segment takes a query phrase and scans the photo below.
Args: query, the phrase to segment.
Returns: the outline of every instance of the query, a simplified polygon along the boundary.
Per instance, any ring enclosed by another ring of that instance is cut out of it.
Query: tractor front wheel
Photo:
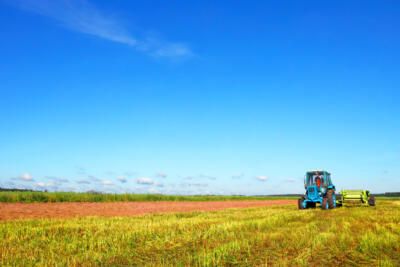
[[[304,197],[300,197],[302,198],[298,199],[298,209],[304,209],[303,203],[305,199]]]

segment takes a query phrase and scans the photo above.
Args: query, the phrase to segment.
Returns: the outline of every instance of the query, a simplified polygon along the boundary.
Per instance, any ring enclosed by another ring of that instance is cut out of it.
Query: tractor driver
[[[321,187],[321,177],[317,171],[315,178],[315,183],[319,189],[320,185]]]

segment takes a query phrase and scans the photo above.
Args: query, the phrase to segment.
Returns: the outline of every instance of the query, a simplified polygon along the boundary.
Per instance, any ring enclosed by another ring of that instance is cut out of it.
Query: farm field
[[[220,210],[230,208],[244,208],[265,206],[291,204],[295,205],[295,200],[274,199],[276,200],[236,200],[214,201],[169,201],[127,202],[108,202],[104,203],[100,202],[74,202],[52,203],[0,203],[0,220],[36,218],[63,218],[89,216],[100,216],[104,217],[117,216],[132,216],[145,214],[178,212],[199,211],[207,211]]]
[[[359,266],[400,266],[400,200],[378,200],[376,207],[341,208],[327,211],[316,209],[299,211],[294,204],[200,212],[187,212],[163,214],[150,214],[132,217],[92,217],[10,220],[0,221],[0,266],[162,266],[315,266],[319,265],[334,266]]]

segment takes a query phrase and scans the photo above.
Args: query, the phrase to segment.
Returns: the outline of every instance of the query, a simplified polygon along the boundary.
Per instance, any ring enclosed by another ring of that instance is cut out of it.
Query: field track
[[[296,200],[241,200],[237,201],[208,201],[204,202],[186,201],[133,202],[90,203],[86,202],[80,203],[75,202],[57,203],[0,203],[0,220],[26,219],[39,218],[64,218],[90,216],[102,216],[106,217],[119,216],[132,216],[157,213],[184,212],[197,211],[209,211],[220,210],[230,208],[245,208],[278,205],[295,204]]]

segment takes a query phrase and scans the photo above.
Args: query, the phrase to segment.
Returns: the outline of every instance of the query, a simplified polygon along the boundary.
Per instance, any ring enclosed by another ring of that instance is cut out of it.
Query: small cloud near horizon
[[[210,185],[206,183],[181,183],[181,186],[184,187],[207,187]]]
[[[112,181],[108,180],[102,180],[101,183],[102,185],[107,186],[113,186],[114,184]]]
[[[136,181],[137,184],[146,185],[152,185],[156,183],[150,178],[146,177],[139,177],[141,178],[137,178]]]
[[[88,178],[93,181],[96,182],[101,182],[102,180],[93,175],[88,175]]]
[[[76,169],[76,173],[79,175],[85,175],[87,174],[86,170],[87,169],[81,166],[77,166]]]
[[[91,184],[91,182],[87,180],[79,180],[75,183],[82,184]]]
[[[29,173],[24,173],[19,176],[13,179],[18,180],[25,182],[34,182],[33,176]]]
[[[162,178],[166,178],[168,175],[167,174],[163,172],[160,172],[156,174],[156,177]]]
[[[256,179],[263,182],[267,181],[269,178],[269,177],[262,175],[258,176],[256,176]]]
[[[161,192],[157,189],[152,187],[148,189],[147,192],[151,194],[160,194]]]
[[[244,174],[242,173],[238,174],[235,174],[230,177],[233,179],[240,179],[244,177]]]
[[[157,187],[164,187],[164,184],[162,183],[156,182],[153,184]]]
[[[47,183],[43,182],[37,182],[34,184],[37,188],[38,187],[42,188],[55,186],[55,184],[51,182]]]
[[[216,180],[217,178],[213,176],[201,174],[200,176],[199,174],[199,178],[201,179]]]
[[[51,176],[46,176],[45,179],[53,181],[53,182],[59,184],[68,183],[71,182],[67,179],[59,177]]]
[[[125,173],[124,171],[124,176],[131,177],[137,175],[137,173],[133,171],[126,171]]]
[[[127,178],[124,176],[118,176],[117,179],[120,183],[127,183]]]

